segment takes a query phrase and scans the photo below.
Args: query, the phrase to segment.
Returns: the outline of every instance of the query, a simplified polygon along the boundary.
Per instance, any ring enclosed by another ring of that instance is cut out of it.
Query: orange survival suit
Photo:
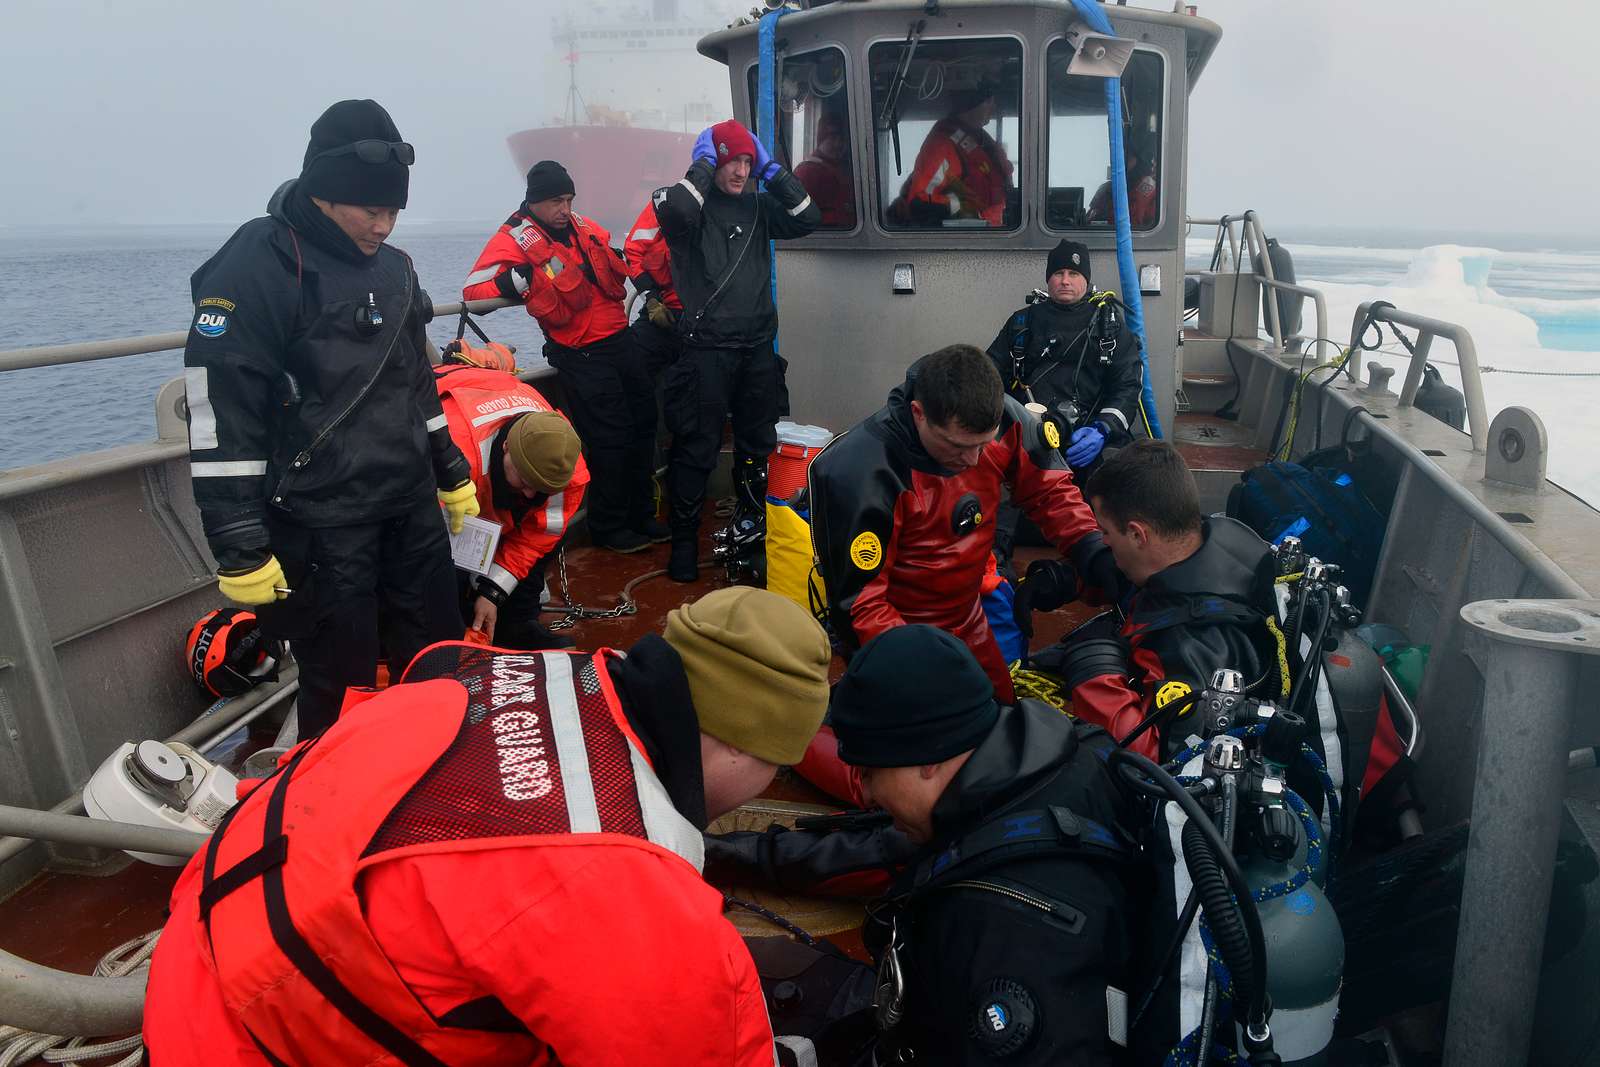
[[[587,467],[580,454],[570,484],[560,492],[529,498],[502,489],[494,462],[504,453],[500,437],[522,414],[556,410],[539,392],[510,373],[462,365],[446,365],[435,368],[436,385],[452,439],[467,458],[480,507],[479,519],[500,524],[502,532],[489,573],[479,579],[479,584],[491,583],[503,598],[509,597],[538,561],[553,551],[581,506],[589,479]]]
[[[464,300],[507,298],[523,302],[549,340],[569,348],[581,348],[622,331],[627,324],[622,301],[625,291],[625,267],[610,247],[610,235],[603,226],[575,213],[570,216],[571,244],[553,239],[525,209],[510,216],[485,246],[463,286]]]
[[[351,700],[333,728],[289,754],[281,771],[243,799],[180,876],[154,960],[146,1000],[144,1039],[156,1067],[289,1064],[531,1065],[706,1064],[771,1067],[774,1045],[754,964],[723,913],[722,896],[701,879],[702,835],[671,799],[618,695],[626,663],[652,654],[645,638],[620,662],[612,652],[512,654],[455,643],[435,645],[413,662],[400,686]]]

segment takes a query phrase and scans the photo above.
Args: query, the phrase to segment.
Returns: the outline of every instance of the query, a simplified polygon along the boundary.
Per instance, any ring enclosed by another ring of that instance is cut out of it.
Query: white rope
[[[111,1056],[127,1054],[111,1067],[135,1067],[141,1060],[143,1048],[141,1035],[137,1034],[102,1043],[88,1044],[85,1036],[49,1035],[33,1033],[16,1027],[0,1025],[0,1067],[16,1067],[36,1061],[73,1067],[88,1067],[89,1061],[100,1061]],[[93,975],[103,977],[122,977],[145,965],[153,953],[160,929],[127,941],[108,952],[95,966]]]

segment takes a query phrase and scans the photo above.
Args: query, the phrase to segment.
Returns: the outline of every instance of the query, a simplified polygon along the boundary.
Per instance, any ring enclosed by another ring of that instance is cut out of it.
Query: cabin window
[[[1012,38],[949,40],[925,39],[874,43],[869,51],[876,152],[883,226],[893,230],[1014,229],[1020,224],[1019,151],[1023,56],[1021,43]]]
[[[1059,230],[1113,228],[1109,144],[1104,79],[1066,73],[1074,51],[1069,43],[1060,39],[1049,46],[1046,60],[1048,75],[1047,188],[1044,225]],[[1135,230],[1153,229],[1159,220],[1164,69],[1162,58],[1154,52],[1136,49],[1121,78],[1130,225]]]
[[[831,47],[782,56],[775,95],[778,115],[776,157],[796,175],[822,213],[821,229],[850,230],[856,227],[857,213],[845,57],[841,49]],[[751,66],[748,78],[753,113],[759,105],[759,66]]]

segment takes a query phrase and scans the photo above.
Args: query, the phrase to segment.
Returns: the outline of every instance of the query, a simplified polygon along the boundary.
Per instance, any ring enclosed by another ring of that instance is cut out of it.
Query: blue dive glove
[[[717,164],[717,157],[713,139],[713,127],[707,127],[700,134],[693,146],[692,163],[704,161],[714,168]]]
[[[1092,463],[1100,454],[1106,443],[1107,433],[1103,425],[1098,421],[1075,430],[1065,455],[1069,466],[1076,469]]]
[[[757,137],[752,136],[755,149],[755,157],[752,170],[757,179],[768,181],[775,176],[780,168],[780,164],[773,158],[761,140]]]

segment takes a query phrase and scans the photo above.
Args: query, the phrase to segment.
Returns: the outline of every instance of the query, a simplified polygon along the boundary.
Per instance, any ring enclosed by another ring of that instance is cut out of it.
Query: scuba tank
[[[1321,774],[1305,763],[1293,769],[1291,783],[1317,810],[1333,856],[1341,854],[1348,845],[1360,799],[1360,791],[1383,709],[1384,689],[1381,658],[1356,632],[1362,618],[1351,602],[1348,589],[1339,582],[1341,568],[1305,554],[1297,538],[1287,536],[1274,549],[1280,577],[1276,587],[1280,621],[1291,665],[1297,667],[1290,705],[1312,723],[1306,742],[1323,763],[1329,782],[1321,782]],[[1330,783],[1339,808],[1337,821],[1323,796]]]
[[[1181,857],[1189,879],[1174,878],[1173,887],[1183,918],[1198,912],[1197,928],[1175,930],[1163,959],[1179,969],[1175,980],[1164,983],[1179,1000],[1168,1016],[1198,1022],[1173,1047],[1166,1062],[1204,1064],[1237,1048],[1246,1062],[1315,1067],[1326,1064],[1342,987],[1344,940],[1340,923],[1322,888],[1327,866],[1322,830],[1310,807],[1287,784],[1288,771],[1301,762],[1312,725],[1292,709],[1248,696],[1240,672],[1220,669],[1193,703],[1194,725],[1206,735],[1164,768],[1125,748],[1112,753],[1112,766],[1138,791],[1167,798],[1155,821],[1154,849],[1181,839]]]
[[[1326,1063],[1338,1010],[1344,964],[1343,929],[1315,876],[1293,890],[1257,903],[1269,960],[1267,989],[1273,1005],[1271,1020],[1275,1049],[1286,1067],[1316,1067]],[[1292,859],[1279,861],[1263,853],[1252,853],[1239,861],[1247,882],[1254,891],[1292,884],[1300,871]],[[1305,834],[1301,832],[1298,853],[1303,857]]]

